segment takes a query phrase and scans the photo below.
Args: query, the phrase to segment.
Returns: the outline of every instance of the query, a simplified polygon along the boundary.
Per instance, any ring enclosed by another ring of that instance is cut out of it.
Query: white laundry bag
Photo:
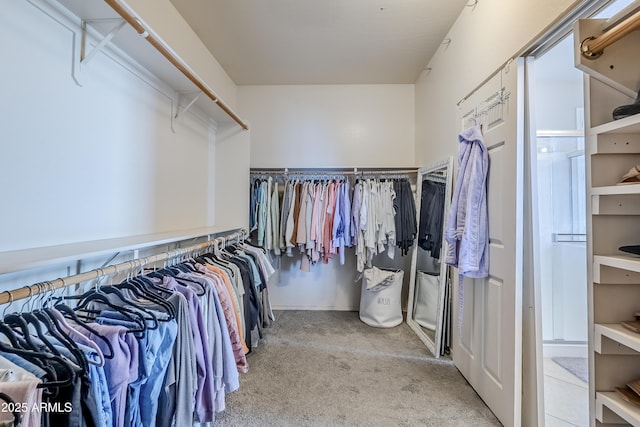
[[[415,291],[416,293],[414,300],[413,319],[423,327],[432,330],[436,330],[438,300],[439,296],[439,275],[430,274],[423,271],[417,271]]]
[[[383,328],[389,328],[394,327],[402,323],[403,319],[401,304],[401,296],[404,271],[400,270],[386,270],[373,267],[364,270],[362,284],[360,307],[359,315],[361,320],[368,325]]]

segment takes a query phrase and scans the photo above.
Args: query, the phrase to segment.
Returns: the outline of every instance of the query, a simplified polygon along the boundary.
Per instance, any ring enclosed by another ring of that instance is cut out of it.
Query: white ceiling
[[[447,32],[468,0],[170,0],[191,26],[237,85],[323,84],[413,84],[441,44]]]

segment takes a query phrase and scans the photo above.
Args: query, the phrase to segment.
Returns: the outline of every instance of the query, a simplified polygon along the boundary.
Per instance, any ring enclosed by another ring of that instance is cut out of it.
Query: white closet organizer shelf
[[[633,405],[625,401],[619,396],[617,392],[597,392],[595,400],[596,419],[602,423],[615,423],[621,421],[610,416],[605,409],[607,408],[628,423],[635,427],[640,427],[640,408]]]
[[[640,82],[634,53],[640,41],[640,31],[626,31],[640,22],[640,15],[633,14],[633,18],[625,19],[609,30],[603,32],[604,19],[580,19],[574,29],[575,65],[585,73],[585,150],[588,211],[587,215],[588,255],[590,262],[587,276],[590,341],[589,372],[590,426],[631,424],[640,427],[640,408],[626,401],[615,389],[640,376],[640,335],[625,328],[620,322],[631,319],[637,310],[640,287],[640,257],[615,252],[620,246],[634,244],[640,237],[637,219],[640,215],[640,184],[616,185],[631,168],[640,163],[640,114],[612,121],[612,113],[617,107],[633,103]],[[603,51],[606,46],[595,47],[605,39],[612,46]],[[588,59],[584,53],[593,53]],[[594,51],[585,52],[585,47]]]
[[[55,8],[78,26],[85,28],[88,36],[87,56],[93,55],[92,49],[102,42],[111,47],[115,47],[115,51],[126,56],[131,60],[156,76],[175,90],[178,104],[173,114],[177,117],[193,105],[210,117],[220,126],[238,125],[245,130],[249,129],[248,124],[212,90],[178,54],[139,17],[132,15],[125,1],[119,0],[56,0],[47,2],[49,6]],[[81,47],[77,44],[74,48],[75,63],[73,72],[77,79],[83,67],[92,65],[83,63],[80,54]],[[125,21],[129,24],[114,30],[114,21]],[[195,42],[198,38],[195,33],[182,35]],[[28,0],[39,4],[42,0]]]
[[[588,132],[591,135],[614,134],[629,134],[640,133],[640,114],[627,117],[606,123],[589,129]]]
[[[594,324],[594,349],[597,353],[604,354],[636,354],[634,352],[638,352],[640,356],[640,334],[630,331],[620,324]],[[603,338],[607,338],[618,344],[627,347],[625,348],[613,348],[607,344]],[[629,349],[634,351],[632,352],[628,350]]]
[[[640,184],[629,184],[627,185],[617,185],[609,186],[595,187],[591,189],[591,195],[595,196],[614,195],[627,195],[640,194]],[[640,212],[637,213],[640,215]]]
[[[239,227],[222,227],[207,227],[188,230],[171,231],[144,235],[131,236],[74,243],[52,246],[34,248],[12,251],[0,252],[0,274],[4,274],[31,269],[61,264],[72,261],[112,254],[118,252],[130,251],[200,238],[211,238],[239,230]]]
[[[635,256],[617,255],[594,255],[594,271],[598,270],[602,266],[606,266],[634,272],[640,272],[640,257]]]

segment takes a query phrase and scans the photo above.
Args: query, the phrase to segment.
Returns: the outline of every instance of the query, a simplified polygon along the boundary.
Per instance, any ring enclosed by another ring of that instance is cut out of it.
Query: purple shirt
[[[212,366],[215,377],[216,407],[216,411],[221,413],[225,408],[225,393],[236,391],[239,387],[239,376],[231,343],[229,332],[226,326],[226,321],[219,297],[212,280],[196,274],[180,273],[177,277],[184,277],[203,283],[209,295],[208,320],[210,333],[209,334],[209,345],[212,350],[213,359]]]
[[[104,369],[110,394],[114,426],[121,427],[125,425],[125,413],[128,385],[138,378],[139,344],[135,337],[123,326],[104,325],[96,323],[89,323],[90,326],[108,340],[113,348],[113,358],[105,360]],[[83,329],[76,330],[95,342],[100,348],[103,353],[109,353],[109,349],[104,341],[90,332]]]
[[[197,374],[197,384],[195,400],[195,411],[198,421],[203,422],[211,422],[215,420],[215,376],[212,367],[212,357],[210,348],[208,342],[207,329],[200,301],[196,293],[187,287],[180,284],[173,278],[166,275],[163,279],[163,286],[171,290],[178,292],[184,296],[187,301],[189,312],[195,351]]]

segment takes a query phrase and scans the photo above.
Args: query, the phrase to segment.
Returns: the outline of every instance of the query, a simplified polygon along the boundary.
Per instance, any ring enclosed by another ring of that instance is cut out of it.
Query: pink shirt
[[[330,182],[328,185],[327,202],[327,206],[325,211],[326,215],[323,232],[323,262],[328,264],[328,261],[332,256],[335,251],[332,246],[332,241],[333,219],[337,194],[336,189],[336,183]]]
[[[208,271],[204,265],[198,265],[197,268],[200,273],[212,281],[217,291],[224,314],[231,341],[232,347],[239,373],[244,373],[248,372],[248,366],[245,353],[243,349],[242,342],[235,317],[232,300],[221,278],[212,272]]]

